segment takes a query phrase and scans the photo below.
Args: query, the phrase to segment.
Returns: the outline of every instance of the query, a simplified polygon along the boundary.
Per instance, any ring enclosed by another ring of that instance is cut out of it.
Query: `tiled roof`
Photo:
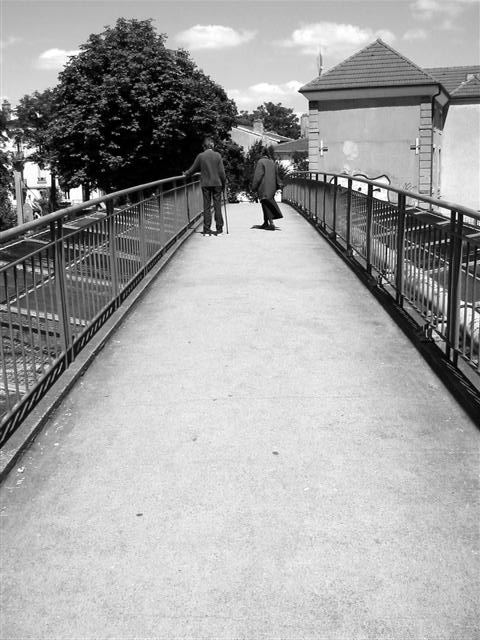
[[[264,130],[263,132],[255,131],[253,126],[246,125],[240,124],[242,125],[236,125],[236,127],[234,128],[247,130],[249,133],[253,133],[261,137],[262,135],[270,138],[275,139],[279,142],[286,141],[290,141],[291,138],[283,136],[274,132]]]
[[[281,143],[274,146],[274,152],[287,152],[292,153],[296,151],[308,151],[308,138],[299,138],[299,139],[288,142]]]
[[[378,39],[324,74],[301,87],[300,92],[311,90],[322,90],[382,87],[389,87],[438,84],[438,80],[389,46],[380,39]]]
[[[441,82],[441,83],[450,94],[463,83],[467,80],[469,75],[480,74],[480,65],[472,65],[470,66],[459,66],[449,67],[429,68],[425,68],[425,71]]]
[[[480,98],[480,78],[477,76],[472,76],[470,79],[464,82],[451,93],[451,97],[454,98],[477,97]]]

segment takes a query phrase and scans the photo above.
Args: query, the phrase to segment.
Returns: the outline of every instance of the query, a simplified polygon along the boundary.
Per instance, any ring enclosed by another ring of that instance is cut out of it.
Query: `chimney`
[[[254,119],[253,124],[253,128],[254,132],[259,133],[257,134],[263,135],[264,132],[263,121],[262,119]]]
[[[2,103],[2,111],[5,118],[8,122],[11,118],[11,112],[12,114],[11,104],[7,101],[9,100],[4,99]]]

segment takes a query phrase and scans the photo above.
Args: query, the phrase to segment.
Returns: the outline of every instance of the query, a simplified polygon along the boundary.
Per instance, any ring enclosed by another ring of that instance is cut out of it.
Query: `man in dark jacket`
[[[225,187],[226,178],[225,171],[221,155],[214,150],[214,144],[212,139],[208,137],[204,139],[203,145],[204,151],[198,154],[193,164],[188,170],[183,173],[186,177],[200,171],[200,184],[202,189],[204,210],[203,211],[204,219],[203,234],[208,235],[215,234],[211,229],[212,216],[211,205],[213,200],[216,229],[216,235],[223,233],[223,220],[221,208],[221,194]]]
[[[282,218],[283,216],[274,198],[276,192],[281,186],[278,176],[275,163],[272,158],[273,154],[272,150],[264,147],[262,155],[255,167],[254,175],[252,185],[252,190],[257,192],[262,208],[264,221],[260,228],[268,230],[275,230],[274,219]]]

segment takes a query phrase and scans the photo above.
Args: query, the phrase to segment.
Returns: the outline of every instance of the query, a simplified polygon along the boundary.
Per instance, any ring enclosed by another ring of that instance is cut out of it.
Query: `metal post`
[[[326,221],[325,220],[326,197],[327,185],[328,185],[327,180],[327,175],[323,173],[323,209],[322,216],[323,228],[325,228]]]
[[[350,257],[352,255],[351,236],[351,211],[352,189],[352,179],[349,177],[347,185],[347,199],[346,222],[346,233],[347,253]]]
[[[446,353],[448,358],[457,366],[458,358],[459,336],[460,287],[460,283],[463,245],[462,239],[463,215],[454,210],[451,211],[450,235],[449,260],[448,295],[447,316],[447,334],[448,340]]]
[[[115,309],[118,305],[119,289],[117,260],[116,249],[116,236],[115,229],[114,206],[113,200],[108,200],[106,203],[107,218],[108,240],[109,254],[110,274],[112,286],[112,297],[115,301]]]
[[[145,205],[144,192],[140,191],[138,195],[139,197],[138,203],[139,211],[139,255],[141,262],[142,266],[146,266],[147,260],[146,237]]]
[[[59,330],[62,347],[64,354],[65,367],[68,367],[72,360],[69,318],[67,303],[65,269],[66,271],[63,231],[63,223],[61,219],[50,224],[50,232],[54,247],[54,268],[55,284],[57,304],[57,312],[59,320]]]
[[[317,172],[315,175],[315,221],[317,224],[318,220],[318,192],[319,186],[318,182],[319,176]]]
[[[336,228],[337,206],[337,191],[338,181],[337,176],[334,176],[334,181],[333,186],[334,184],[333,205],[333,231],[332,236],[331,234],[332,239],[336,239]]]
[[[164,186],[160,185],[157,194],[157,199],[159,215],[160,238],[160,242],[162,250],[164,249],[166,242],[165,222],[164,218],[163,193],[163,187]]]
[[[189,202],[188,191],[188,182],[189,178],[185,178],[184,181],[185,192],[186,204],[186,210],[188,226],[189,228],[191,223],[190,214]]]
[[[308,213],[309,217],[312,217],[311,202],[311,174],[309,171],[308,176],[307,188],[308,190]]]
[[[373,199],[373,185],[369,184],[368,186],[367,203],[367,210],[366,249],[367,272],[370,276],[372,272],[371,255],[371,248],[372,240],[371,236],[372,232],[372,221]]]
[[[398,196],[398,219],[396,245],[396,271],[395,275],[396,285],[396,303],[401,307],[403,307],[404,294],[403,295],[404,273],[405,234],[405,209],[406,199],[405,194],[400,193]]]

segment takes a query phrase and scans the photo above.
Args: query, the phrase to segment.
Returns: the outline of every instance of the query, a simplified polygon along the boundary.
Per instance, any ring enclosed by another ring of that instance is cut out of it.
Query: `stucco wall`
[[[441,197],[446,200],[454,202],[476,209],[480,209],[480,104],[468,105],[461,105],[451,104],[449,109],[442,137],[441,188]]]
[[[416,191],[418,187],[418,177],[419,157],[411,147],[419,136],[419,104],[413,105],[331,110],[312,109],[309,145],[310,170],[338,172],[361,173],[372,179],[382,175],[387,175],[391,184]],[[321,140],[328,149],[321,157],[318,148]]]

